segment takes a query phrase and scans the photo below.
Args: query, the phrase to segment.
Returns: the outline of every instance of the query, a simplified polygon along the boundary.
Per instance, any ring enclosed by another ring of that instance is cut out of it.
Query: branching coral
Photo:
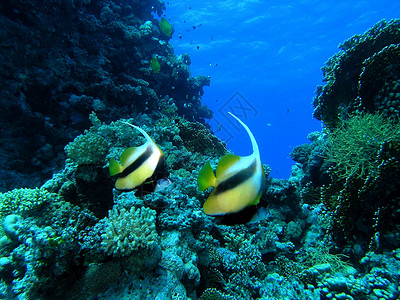
[[[51,193],[46,190],[42,188],[28,189],[30,188],[23,188],[19,189],[15,189],[11,191],[4,193],[0,193],[0,217],[11,213],[20,214],[26,211],[33,209],[46,202],[49,201],[58,199],[58,195],[54,193]]]
[[[156,229],[156,211],[143,207],[137,209],[133,207],[128,211],[124,209],[118,209],[114,207],[113,209],[109,211],[109,217],[104,219],[105,223],[104,233],[101,235],[102,239],[101,245],[107,254],[119,257],[128,256],[140,248],[143,249],[150,249],[154,248],[159,238]]]
[[[202,300],[227,300],[234,299],[234,297],[227,295],[221,292],[214,288],[210,288],[206,289],[199,299]]]
[[[107,140],[95,132],[87,131],[85,134],[77,136],[74,141],[70,143],[65,147],[65,151],[68,157],[78,164],[81,165],[98,164],[104,162],[108,149],[108,144]]]

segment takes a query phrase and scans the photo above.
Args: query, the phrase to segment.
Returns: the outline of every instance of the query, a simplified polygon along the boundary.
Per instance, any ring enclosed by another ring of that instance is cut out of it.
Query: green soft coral
[[[381,115],[363,114],[357,114],[343,121],[342,125],[327,135],[327,143],[325,151],[327,155],[327,160],[332,163],[329,173],[332,179],[330,184],[321,188],[321,197],[323,202],[332,214],[332,225],[330,231],[338,243],[344,243],[350,239],[358,238],[367,242],[379,231],[384,232],[398,226],[398,205],[399,183],[400,129],[400,124],[391,118],[385,118]]]
[[[327,159],[335,165],[332,171],[334,175],[344,180],[350,176],[364,179],[369,175],[377,170],[379,164],[377,157],[382,144],[387,141],[400,138],[400,125],[390,119],[386,119],[380,115],[366,114],[359,114],[350,118],[346,121],[337,129],[333,131],[327,136],[328,142],[326,147]]]

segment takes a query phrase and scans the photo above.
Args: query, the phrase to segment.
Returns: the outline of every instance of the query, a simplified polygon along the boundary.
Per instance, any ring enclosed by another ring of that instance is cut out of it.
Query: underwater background
[[[73,0],[67,1],[5,0],[0,3],[0,77],[0,299],[400,299],[400,33],[399,4],[395,1],[338,1],[334,3],[317,1],[245,1]],[[204,202],[228,191],[230,195],[222,200],[217,216],[205,209]],[[259,147],[263,168],[248,168],[242,156],[257,157],[255,143]],[[233,200],[240,193],[246,209],[233,210]],[[228,112],[234,113],[249,129],[235,122]]]
[[[170,1],[165,12],[174,25],[176,32],[170,41],[176,53],[189,53],[192,59],[191,70],[194,75],[203,74],[211,76],[211,84],[206,89],[201,101],[214,111],[213,118],[209,122],[218,137],[226,141],[229,148],[241,154],[246,154],[250,150],[244,138],[245,133],[232,128],[223,107],[229,103],[244,102],[241,109],[236,109],[237,115],[241,112],[255,132],[262,132],[263,139],[259,141],[263,159],[272,168],[271,177],[288,178],[293,163],[289,154],[295,146],[307,142],[307,134],[315,130],[320,131],[322,124],[312,117],[313,108],[312,103],[316,86],[322,84],[321,68],[330,56],[338,52],[338,45],[355,34],[362,34],[381,19],[391,19],[399,17],[400,3],[390,0],[378,1],[306,1]],[[220,131],[217,131],[219,124],[223,124]]]

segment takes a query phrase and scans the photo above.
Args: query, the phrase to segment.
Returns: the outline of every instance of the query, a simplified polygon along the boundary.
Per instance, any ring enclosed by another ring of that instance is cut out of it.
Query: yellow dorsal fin
[[[134,147],[130,147],[126,149],[122,152],[122,153],[120,157],[120,162],[122,166],[126,167],[127,163],[129,159],[133,154],[136,150],[138,148]]]
[[[201,169],[198,176],[198,186],[200,191],[202,191],[212,186],[215,186],[216,180],[216,178],[213,171],[210,163],[208,161]]]
[[[235,163],[240,160],[240,157],[236,155],[232,154],[227,154],[221,158],[219,162],[216,170],[216,174],[217,178],[219,178],[225,173],[227,169]]]
[[[122,172],[123,171],[123,167],[117,162],[115,158],[111,158],[109,162],[109,172],[110,176],[114,176]]]

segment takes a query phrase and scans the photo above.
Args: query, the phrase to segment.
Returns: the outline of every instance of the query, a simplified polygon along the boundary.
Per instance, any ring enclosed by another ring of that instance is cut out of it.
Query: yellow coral
[[[150,66],[154,73],[159,73],[161,69],[160,63],[159,62],[157,58],[155,57],[153,57],[150,62]]]

